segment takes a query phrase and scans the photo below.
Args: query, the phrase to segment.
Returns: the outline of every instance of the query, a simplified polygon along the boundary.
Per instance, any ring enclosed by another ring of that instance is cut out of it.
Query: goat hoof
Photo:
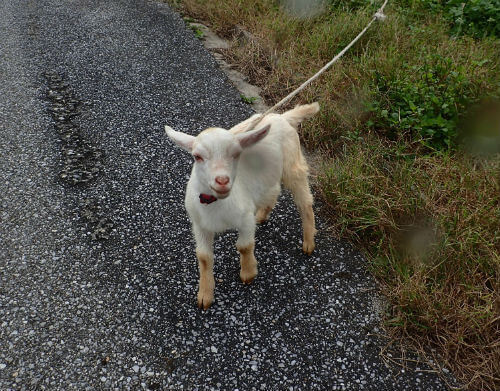
[[[241,281],[246,285],[251,284],[257,275],[257,270],[254,271],[246,272],[241,271],[240,274]]]
[[[212,304],[214,299],[213,292],[212,294],[204,293],[200,291],[197,298],[198,306],[200,309],[207,310]]]
[[[311,255],[315,248],[315,244],[313,240],[312,242],[304,242],[303,245],[303,252],[308,255]]]
[[[259,218],[257,215],[256,219],[256,223],[258,224],[262,224],[266,222],[267,222],[268,219],[266,218]]]
[[[265,223],[269,218],[269,216],[272,210],[272,207],[265,207],[267,208],[262,208],[258,209],[255,217],[256,219],[256,223],[259,224]]]
[[[264,216],[259,214],[257,214],[255,218],[256,220],[256,224],[262,224],[268,221],[268,216]]]

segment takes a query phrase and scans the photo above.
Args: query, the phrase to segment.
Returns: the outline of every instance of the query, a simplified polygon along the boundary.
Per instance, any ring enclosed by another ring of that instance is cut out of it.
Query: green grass
[[[466,72],[465,67],[455,65],[452,58],[429,54],[422,57],[420,65],[410,65],[403,62],[396,75],[383,75],[375,70],[372,81],[372,88],[373,94],[369,109],[373,116],[371,120],[366,123],[368,127],[380,129],[393,139],[403,134],[409,138],[420,142],[430,150],[437,151],[455,149],[458,142],[458,125],[462,116],[470,105],[477,102],[480,95],[470,77]],[[469,67],[468,71],[474,73],[473,67]]]
[[[202,30],[196,26],[190,25],[189,24],[189,28],[194,32],[196,38],[200,39],[203,38],[204,34]]]
[[[196,38],[201,39],[204,37],[204,32],[197,26],[193,24],[194,22],[195,24],[196,20],[189,16],[184,16],[183,19],[187,27],[191,30],[192,30]]]
[[[451,34],[459,36],[462,35],[469,35],[476,38],[481,38],[489,36],[500,38],[500,0],[470,0],[466,1],[460,0],[424,0],[420,0],[416,3],[419,4],[421,9],[426,9],[432,12],[440,14],[449,24]]]
[[[391,305],[385,321],[387,332],[424,351],[431,346],[440,360],[453,369],[456,376],[470,389],[494,390],[500,387],[500,165],[500,55],[498,0],[477,0],[462,2],[451,0],[401,0],[388,3],[386,22],[376,24],[334,67],[307,89],[292,104],[319,100],[321,112],[301,129],[303,144],[322,159],[317,171],[319,195],[323,197],[336,234],[360,245],[367,255],[370,270],[378,279]],[[267,103],[272,105],[294,89],[326,63],[358,34],[382,2],[356,0],[330,1],[327,11],[312,19],[298,19],[286,14],[275,0],[182,0],[182,12],[206,22],[221,35],[234,40],[234,46],[225,52],[227,59],[261,88]],[[255,38],[247,40],[234,35],[236,25],[245,27]]]
[[[248,97],[242,94],[240,94],[240,96],[243,102],[250,105],[256,101],[257,99],[257,97]]]

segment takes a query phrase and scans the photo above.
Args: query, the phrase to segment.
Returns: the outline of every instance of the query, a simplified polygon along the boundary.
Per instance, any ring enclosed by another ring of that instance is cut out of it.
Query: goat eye
[[[200,155],[196,154],[197,155],[194,155],[195,160],[199,162],[203,161],[203,159]]]

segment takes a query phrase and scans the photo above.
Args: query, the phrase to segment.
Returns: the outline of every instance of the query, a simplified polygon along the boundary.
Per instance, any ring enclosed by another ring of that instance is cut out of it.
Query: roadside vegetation
[[[300,131],[306,149],[322,158],[316,169],[318,190],[324,199],[332,226],[338,235],[360,245],[367,255],[370,269],[380,282],[390,304],[385,323],[387,332],[397,341],[415,348],[451,368],[458,379],[469,389],[491,390],[500,389],[500,11],[500,0],[394,0],[386,6],[387,21],[375,25],[337,64],[290,104],[319,101],[322,109],[319,115]],[[364,28],[382,2],[355,0],[328,0],[323,12],[311,18],[301,19],[289,14],[277,0],[169,0],[182,12],[207,24],[219,34],[233,41],[231,49],[225,50],[223,55],[261,89],[270,106],[285,96],[332,58]]]

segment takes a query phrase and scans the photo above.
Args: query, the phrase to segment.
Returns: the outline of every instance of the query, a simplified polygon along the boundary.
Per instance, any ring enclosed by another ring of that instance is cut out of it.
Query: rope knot
[[[386,17],[386,15],[381,11],[377,11],[374,16],[375,17],[377,21],[385,21]]]

